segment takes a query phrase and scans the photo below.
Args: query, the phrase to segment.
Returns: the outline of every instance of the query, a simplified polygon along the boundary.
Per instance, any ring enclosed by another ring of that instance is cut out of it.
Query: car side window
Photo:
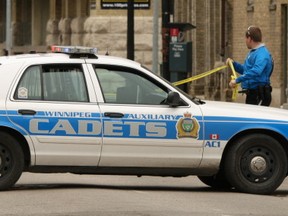
[[[38,65],[27,68],[22,77],[17,87],[14,97],[15,99],[24,100],[34,100],[57,101],[88,102],[88,95],[83,71],[82,66],[77,64],[73,65],[58,64],[48,65]]]
[[[105,102],[107,103],[128,104],[146,104],[157,105],[164,104],[165,99],[167,98],[168,92],[167,88],[161,86],[157,83],[154,82],[144,75],[138,73],[134,71],[129,71],[129,69],[121,68],[110,68],[110,69],[98,67],[94,69],[95,71],[101,86]]]

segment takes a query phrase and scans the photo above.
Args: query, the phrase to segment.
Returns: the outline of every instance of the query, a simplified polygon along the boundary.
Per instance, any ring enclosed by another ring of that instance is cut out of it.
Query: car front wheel
[[[287,158],[283,148],[279,142],[270,136],[263,134],[252,134],[244,137],[234,143],[229,150],[225,162],[225,174],[227,179],[233,187],[242,192],[260,194],[269,194],[273,192],[278,188],[285,178],[287,173]]]

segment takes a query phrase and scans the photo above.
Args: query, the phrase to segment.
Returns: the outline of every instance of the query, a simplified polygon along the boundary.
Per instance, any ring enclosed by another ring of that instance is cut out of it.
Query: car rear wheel
[[[24,168],[24,155],[19,143],[10,135],[6,133],[2,132],[0,132],[0,190],[6,190],[13,186],[20,177]]]
[[[273,192],[278,188],[285,178],[287,173],[287,158],[283,148],[279,142],[270,136],[263,134],[252,134],[242,138],[242,139],[236,141],[233,146],[229,150],[225,162],[225,174],[227,179],[233,187],[242,192],[261,194],[269,194]]]

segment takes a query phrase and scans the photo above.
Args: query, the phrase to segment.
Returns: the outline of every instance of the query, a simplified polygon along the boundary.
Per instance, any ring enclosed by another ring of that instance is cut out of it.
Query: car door
[[[203,137],[202,115],[199,108],[195,104],[182,100],[182,105],[177,107],[171,107],[164,103],[172,87],[159,78],[150,73],[135,69],[121,66],[93,65],[94,70],[101,89],[97,94],[102,115],[103,121],[103,144],[99,166],[144,167],[198,167],[202,157],[203,149]]]
[[[84,60],[73,59],[70,63],[51,63],[28,65],[24,68],[7,101],[6,105],[8,114],[11,121],[16,125],[26,131],[27,137],[31,138],[34,148],[31,152],[35,152],[35,165],[87,166],[96,166],[99,160],[102,141],[101,123],[101,119],[98,106],[95,99],[95,93],[90,89],[93,89]]]

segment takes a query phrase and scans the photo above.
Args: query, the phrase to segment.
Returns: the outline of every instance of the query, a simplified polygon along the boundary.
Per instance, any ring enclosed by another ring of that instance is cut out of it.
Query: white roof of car
[[[18,62],[29,62],[30,64],[34,62],[39,64],[44,63],[53,62],[57,63],[61,62],[62,63],[68,62],[70,63],[74,61],[75,63],[77,62],[77,58],[75,58],[71,59],[69,54],[61,53],[38,53],[36,54],[24,54],[9,56],[4,56],[0,57],[0,64],[6,64]],[[93,59],[89,58],[85,59],[90,63],[106,64],[117,65],[134,67],[138,67],[137,68],[141,66],[139,63],[123,58],[113,56],[101,55],[97,55],[97,58]]]

